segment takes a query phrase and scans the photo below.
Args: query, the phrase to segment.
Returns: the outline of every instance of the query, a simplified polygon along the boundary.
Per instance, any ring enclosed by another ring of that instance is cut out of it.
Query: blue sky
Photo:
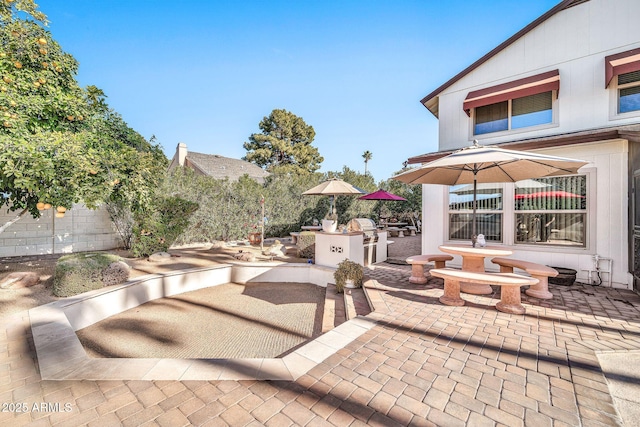
[[[95,85],[104,90],[109,104],[124,117],[128,124],[147,138],[154,134],[170,159],[178,142],[185,142],[191,151],[241,158],[246,152],[242,146],[251,134],[259,132],[258,123],[275,108],[286,109],[302,118],[317,131],[314,144],[325,159],[321,171],[339,171],[345,166],[364,172],[363,152],[368,149],[374,155],[367,168],[377,181],[391,177],[408,157],[437,150],[438,122],[419,100],[560,1],[556,0],[525,0],[515,3],[511,0],[388,0],[297,1],[97,0],[39,0],[40,10],[48,15],[53,37],[80,62],[78,80],[82,86]]]

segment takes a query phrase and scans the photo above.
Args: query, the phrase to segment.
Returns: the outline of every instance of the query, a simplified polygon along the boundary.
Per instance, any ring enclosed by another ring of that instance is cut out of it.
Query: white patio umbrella
[[[330,196],[330,212],[335,214],[335,205],[334,200],[336,195],[346,195],[365,194],[365,192],[358,188],[344,181],[337,178],[332,178],[302,193],[304,195],[325,195]]]
[[[467,147],[441,158],[400,174],[392,178],[408,184],[437,184],[446,185],[473,184],[472,242],[475,248],[476,228],[477,183],[515,182],[533,178],[576,174],[579,168],[588,163],[580,160],[520,151],[503,149],[493,146],[481,146],[476,139],[473,146]]]

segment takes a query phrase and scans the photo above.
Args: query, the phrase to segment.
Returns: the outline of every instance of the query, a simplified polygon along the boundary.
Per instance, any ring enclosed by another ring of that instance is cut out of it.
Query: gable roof
[[[220,155],[199,153],[190,151],[186,156],[185,165],[196,169],[202,173],[216,179],[222,179],[227,178],[233,182],[246,174],[251,178],[261,183],[270,174],[258,166],[252,163],[243,160],[225,157]]]
[[[563,0],[554,7],[545,13],[499,45],[472,64],[426,96],[420,101],[434,116],[438,117],[438,97],[442,92],[467,75],[484,63],[512,44],[530,31],[551,17],[559,12],[590,0]]]

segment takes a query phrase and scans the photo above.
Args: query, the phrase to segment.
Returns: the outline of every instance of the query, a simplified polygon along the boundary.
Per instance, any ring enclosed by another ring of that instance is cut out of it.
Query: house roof
[[[635,142],[640,142],[640,125],[625,125],[627,126],[601,128],[543,137],[523,139],[494,145],[508,149],[524,151],[558,146],[562,146],[600,141],[619,139],[626,139]],[[435,152],[415,156],[408,159],[409,164],[427,163],[433,161],[450,154],[458,150],[454,150]]]
[[[186,164],[203,173],[216,179],[222,179],[227,178],[232,181],[236,180],[246,174],[251,178],[262,183],[269,173],[258,166],[243,160],[216,155],[206,154],[189,151],[186,157]]]
[[[445,83],[424,97],[420,102],[438,118],[438,96],[445,90],[483,64],[516,41],[533,29],[551,17],[559,12],[590,0],[563,0],[554,7],[529,24],[521,30],[486,54],[468,67],[453,77]]]

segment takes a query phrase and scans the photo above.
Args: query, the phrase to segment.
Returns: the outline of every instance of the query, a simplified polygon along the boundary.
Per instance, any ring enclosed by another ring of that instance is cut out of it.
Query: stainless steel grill
[[[384,238],[380,239],[378,234],[376,225],[373,220],[366,218],[354,218],[347,224],[347,230],[351,232],[359,232],[363,233],[364,259],[364,264],[369,265],[386,260],[387,256],[387,247],[386,233],[384,233]]]
[[[377,240],[377,228],[375,223],[373,220],[366,218],[354,218],[349,222],[347,227],[349,231],[359,232],[363,232],[364,236],[364,242],[367,243]]]

